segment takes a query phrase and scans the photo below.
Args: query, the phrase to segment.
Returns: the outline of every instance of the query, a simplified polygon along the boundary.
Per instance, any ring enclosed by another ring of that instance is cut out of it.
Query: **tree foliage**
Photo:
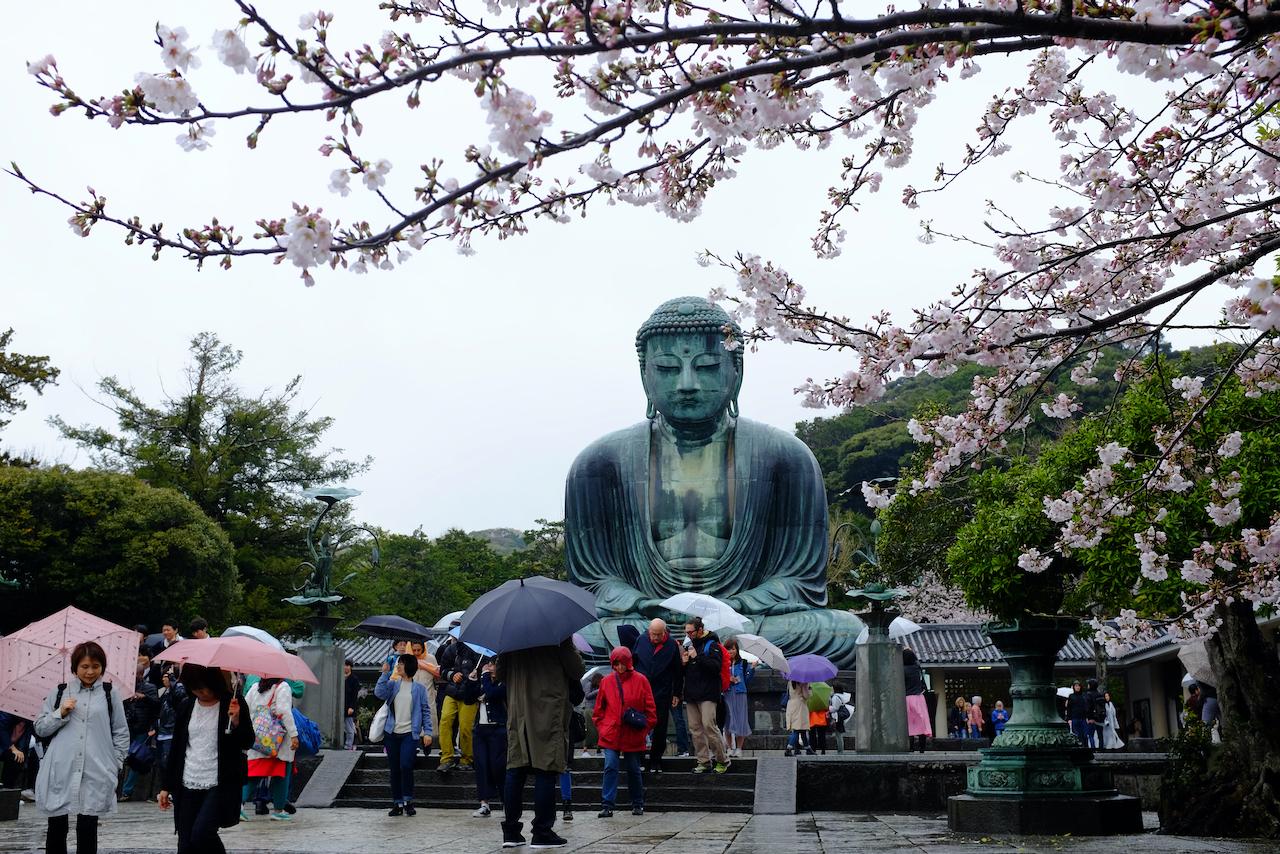
[[[40,395],[46,386],[55,382],[60,370],[50,365],[48,356],[34,356],[13,352],[10,348],[14,332],[12,328],[0,333],[0,430],[10,422],[6,416],[25,409],[26,404],[21,395],[25,389]],[[0,451],[0,465],[10,460],[8,453]]]
[[[485,540],[454,529],[433,540],[420,530],[407,535],[391,533],[379,534],[382,544],[381,567],[355,577],[345,590],[351,598],[339,606],[347,616],[361,618],[369,614],[393,613],[429,626],[448,613],[468,607],[475,598],[511,577],[519,577],[518,552],[505,556],[498,555]]]
[[[232,543],[194,503],[172,489],[152,487],[127,474],[54,468],[0,467],[0,568],[18,587],[4,592],[0,632],[7,632],[70,603],[127,626],[142,622],[157,626],[175,604],[218,623],[232,615],[240,602]]]
[[[1267,531],[1280,495],[1280,392],[1251,393],[1229,372],[1240,351],[1225,348],[1147,360],[1137,381],[1108,415],[1088,418],[1060,440],[1046,445],[1035,459],[1019,459],[1006,468],[979,473],[968,480],[973,514],[959,529],[947,558],[950,578],[963,588],[970,602],[1007,618],[1038,609],[1089,615],[1095,607],[1122,615],[1121,629],[1098,624],[1112,643],[1133,638],[1139,617],[1167,620],[1186,618],[1206,629],[1216,602],[1241,597],[1275,604],[1280,598],[1276,575],[1258,567],[1275,547]],[[1210,407],[1200,386],[1174,382],[1179,374],[1206,368],[1206,355],[1217,358],[1201,381],[1221,380]],[[1166,450],[1190,409],[1200,411],[1182,437],[1176,472],[1166,461]]]
[[[116,427],[73,426],[58,418],[51,420],[64,436],[89,449],[96,465],[108,470],[128,472],[153,486],[173,488],[191,500],[230,536],[244,591],[244,621],[279,631],[293,625],[297,618],[279,599],[291,594],[299,562],[304,557],[305,527],[315,514],[314,504],[300,497],[301,488],[346,480],[367,468],[370,460],[350,461],[337,456],[342,451],[324,447],[323,439],[333,419],[314,416],[299,404],[301,377],[296,375],[279,391],[246,392],[235,383],[234,374],[244,356],[211,333],[201,333],[192,340],[183,393],[151,403],[113,376],[99,382],[102,402],[115,416]]]

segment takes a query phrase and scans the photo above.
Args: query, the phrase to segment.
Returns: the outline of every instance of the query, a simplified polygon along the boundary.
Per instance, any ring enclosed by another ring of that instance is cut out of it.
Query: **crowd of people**
[[[534,799],[529,845],[554,848],[566,843],[553,829],[558,812],[564,821],[573,821],[572,765],[576,748],[599,751],[605,760],[598,817],[611,818],[618,805],[620,777],[625,773],[630,812],[642,816],[645,806],[645,774],[661,774],[673,723],[677,755],[696,757],[695,774],[724,774],[751,734],[746,692],[754,671],[731,639],[724,642],[697,617],[690,617],[678,642],[659,618],[610,652],[609,666],[589,676],[572,642],[490,656],[450,635],[433,653],[417,641],[397,641],[383,664],[373,694],[381,703],[371,722],[370,740],[382,742],[388,758],[391,816],[415,816],[413,764],[418,750],[440,749],[438,772],[475,771],[477,819],[491,816],[501,801],[504,846],[525,845],[522,817],[524,783],[532,778]],[[346,746],[353,749],[358,735],[360,684],[346,662]]]
[[[661,619],[622,639],[609,655],[609,666],[588,677],[572,642],[491,656],[451,636],[433,654],[422,641],[397,641],[372,692],[381,703],[367,738],[382,742],[388,759],[391,816],[415,816],[413,771],[418,751],[440,748],[439,773],[474,770],[478,819],[491,816],[501,802],[503,846],[523,845],[523,790],[528,778],[534,782],[531,846],[543,848],[567,844],[555,831],[557,789],[564,822],[573,820],[572,764],[576,748],[601,751],[604,761],[599,818],[611,818],[618,805],[620,776],[625,773],[630,810],[644,814],[646,775],[661,774],[672,726],[676,754],[695,757],[694,774],[724,774],[751,735],[747,689],[755,672],[733,639],[722,640],[694,615],[678,643]],[[174,811],[180,851],[222,851],[217,830],[258,815],[289,822],[294,810],[289,795],[300,738],[292,709],[303,685],[274,678],[240,677],[214,669],[158,662],[153,656],[182,640],[175,621],[166,621],[157,640],[138,649],[135,688],[125,696],[103,680],[107,655],[95,642],[79,644],[70,657],[75,679],[51,692],[34,722],[0,714],[0,784],[30,789],[38,808],[48,819],[46,851],[66,852],[71,816],[76,816],[77,851],[96,852],[97,822],[151,778],[156,791],[144,793]],[[853,714],[848,695],[826,686],[789,681],[784,699],[788,754],[825,752],[827,732],[834,732],[842,751],[844,724]],[[1075,683],[1064,704],[1064,715],[1083,746],[1107,749],[1123,746],[1111,697],[1092,680]],[[953,738],[998,737],[1011,717],[1001,700],[987,714],[981,696],[956,697],[947,718]],[[923,671],[913,650],[902,656],[910,748],[924,750],[932,732]],[[356,747],[362,689],[349,660],[344,669],[345,747]],[[1187,710],[1211,725],[1216,716],[1216,695],[1193,685]],[[208,637],[207,624],[196,618],[187,629],[192,638]],[[279,721],[279,732],[263,734],[259,719]],[[815,689],[827,689],[815,704]]]
[[[90,640],[76,645],[69,655],[72,678],[51,690],[33,721],[0,712],[0,749],[4,756],[0,785],[21,788],[47,822],[45,851],[65,853],[74,815],[77,852],[96,853],[99,819],[139,793],[173,812],[179,852],[224,852],[217,830],[248,820],[247,807],[278,821],[290,821],[295,809],[288,799],[299,741],[293,702],[303,691],[302,683],[226,672],[221,669],[154,660],[160,652],[183,640],[176,620],[166,620],[157,638],[140,625],[134,684],[125,689],[106,679],[108,656],[101,645]],[[188,624],[189,638],[208,639],[208,624],[198,617]]]

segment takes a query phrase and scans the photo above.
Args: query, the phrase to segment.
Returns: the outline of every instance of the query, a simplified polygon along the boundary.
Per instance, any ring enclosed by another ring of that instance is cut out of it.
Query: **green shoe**
[[[698,763],[692,770],[692,772],[698,774],[704,773],[710,770],[710,766],[707,764]]]
[[[728,762],[717,762],[714,767],[714,772],[718,774],[724,774],[728,769]]]

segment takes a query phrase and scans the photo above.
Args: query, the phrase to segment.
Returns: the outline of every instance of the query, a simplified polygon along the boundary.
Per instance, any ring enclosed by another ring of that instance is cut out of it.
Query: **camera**
[[[682,646],[687,650],[691,650],[693,647],[693,643],[691,639],[686,636],[682,642]]]

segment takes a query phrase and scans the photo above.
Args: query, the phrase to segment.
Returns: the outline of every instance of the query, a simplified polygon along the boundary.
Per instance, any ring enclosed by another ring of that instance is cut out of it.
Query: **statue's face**
[[[676,427],[705,424],[718,419],[738,392],[741,379],[731,354],[724,349],[722,336],[705,333],[681,333],[669,335],[656,335],[646,342],[644,385],[648,398],[669,423]]]

